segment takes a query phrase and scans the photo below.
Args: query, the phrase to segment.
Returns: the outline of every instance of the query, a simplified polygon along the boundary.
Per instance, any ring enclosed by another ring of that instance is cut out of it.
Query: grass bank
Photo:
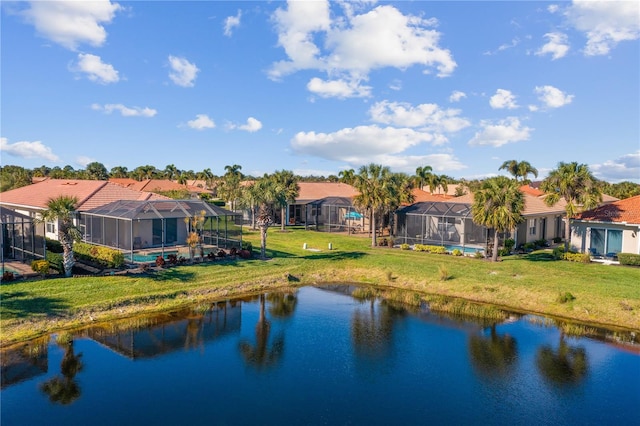
[[[428,295],[446,295],[494,305],[515,311],[538,313],[606,327],[640,331],[640,268],[571,263],[564,261],[551,261],[544,255],[513,256],[496,263],[476,259],[384,248],[371,248],[367,238],[291,229],[284,233],[274,228],[268,234],[268,262],[255,259],[197,264],[165,269],[151,275],[95,277],[7,282],[0,285],[0,345],[6,345],[54,331],[94,322],[180,308],[195,302],[233,297],[279,288],[329,282],[361,283],[390,288],[409,289]],[[257,232],[246,232],[244,238],[259,246],[259,236]],[[575,299],[566,301],[559,296],[571,293]]]

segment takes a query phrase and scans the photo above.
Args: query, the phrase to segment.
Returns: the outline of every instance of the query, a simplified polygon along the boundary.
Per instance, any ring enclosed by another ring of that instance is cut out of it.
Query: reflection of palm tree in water
[[[265,295],[260,295],[260,305],[259,318],[255,329],[256,345],[252,346],[249,342],[244,341],[240,343],[239,348],[242,355],[247,363],[259,369],[265,369],[276,365],[282,354],[284,346],[284,337],[281,335],[277,337],[271,346],[269,346],[269,337],[271,329],[271,324],[266,317],[265,312]]]
[[[572,347],[566,342],[564,333],[561,333],[559,347],[555,352],[550,345],[545,345],[538,350],[536,361],[538,369],[543,376],[549,381],[555,384],[565,384],[576,383],[583,379],[587,372],[587,356],[584,347]]]
[[[81,393],[80,387],[75,380],[77,373],[81,371],[83,367],[81,360],[82,354],[74,355],[73,339],[66,344],[65,353],[61,363],[61,376],[55,376],[41,385],[41,389],[49,398],[51,402],[58,403],[65,405],[70,404],[80,397]]]
[[[379,311],[375,310],[375,297],[371,297],[369,309],[357,310],[354,313],[351,329],[354,346],[356,353],[371,358],[386,358],[391,346],[391,340],[393,329],[393,325],[396,319],[401,316],[404,311],[398,310],[383,301],[379,305]]]
[[[200,331],[203,325],[203,316],[201,315],[197,317],[191,317],[187,319],[187,324],[185,340],[185,349],[190,349],[195,348],[203,344],[203,340],[200,335]]]
[[[294,312],[297,305],[297,298],[295,293],[276,292],[278,293],[270,293],[267,295],[267,299],[270,305],[269,312],[273,317],[280,318],[286,318],[291,316]]]
[[[506,334],[501,336],[496,333],[496,324],[492,324],[491,329],[490,336],[471,335],[469,339],[469,349],[472,363],[479,372],[487,376],[495,376],[493,375],[505,376],[513,371],[512,367],[517,357],[517,347],[516,340],[511,336]]]

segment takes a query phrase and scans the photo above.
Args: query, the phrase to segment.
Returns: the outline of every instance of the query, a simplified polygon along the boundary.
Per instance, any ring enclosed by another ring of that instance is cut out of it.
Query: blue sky
[[[149,164],[163,170],[170,163],[183,170],[211,169],[214,174],[224,174],[224,165],[239,164],[246,174],[259,175],[286,168],[302,175],[327,175],[373,162],[389,166],[392,170],[413,173],[418,166],[431,165],[436,173],[470,179],[505,173],[497,169],[505,160],[527,160],[544,176],[561,161],[587,163],[597,177],[613,182],[628,180],[640,183],[640,3],[619,1],[530,2],[502,1],[303,2],[41,1],[33,2],[2,1],[1,163],[33,168],[43,165],[80,168],[93,161],[130,169]]]

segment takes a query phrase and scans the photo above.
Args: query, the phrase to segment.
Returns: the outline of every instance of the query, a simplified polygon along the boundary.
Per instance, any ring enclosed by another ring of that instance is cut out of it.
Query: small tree
[[[49,221],[57,221],[58,237],[63,249],[63,265],[66,278],[71,276],[73,267],[75,263],[73,248],[74,241],[79,241],[81,237],[81,233],[74,223],[74,216],[77,202],[77,198],[63,195],[50,199],[47,203],[47,209],[41,213],[40,222]]]
[[[191,217],[185,217],[184,220],[187,227],[188,235],[185,243],[189,246],[190,261],[192,261],[195,255],[195,251],[197,247],[201,245],[202,241],[202,237],[201,236],[205,219],[206,212],[203,210],[197,214]]]

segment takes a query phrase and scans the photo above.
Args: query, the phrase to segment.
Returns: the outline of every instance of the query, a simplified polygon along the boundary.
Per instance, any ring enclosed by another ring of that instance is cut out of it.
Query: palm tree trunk
[[[377,243],[376,237],[376,228],[375,213],[372,208],[371,216],[371,220],[372,240],[372,247],[376,247]]]
[[[72,271],[74,263],[74,256],[73,249],[64,244],[63,247],[63,264],[65,275],[65,277],[72,277]]]
[[[497,229],[495,229],[494,232],[494,245],[492,253],[492,262],[496,262],[498,257],[498,256],[499,234]]]
[[[570,218],[568,214],[567,213],[565,220],[565,243],[564,248],[565,246],[565,252],[569,252],[570,238],[570,230],[571,232],[570,225]]]
[[[261,257],[262,259],[266,259],[266,250],[267,230],[267,226],[262,225],[260,226],[261,240]]]
[[[285,229],[285,223],[286,219],[285,216],[286,212],[286,208],[284,207],[285,206],[281,207],[281,231],[284,231]]]

